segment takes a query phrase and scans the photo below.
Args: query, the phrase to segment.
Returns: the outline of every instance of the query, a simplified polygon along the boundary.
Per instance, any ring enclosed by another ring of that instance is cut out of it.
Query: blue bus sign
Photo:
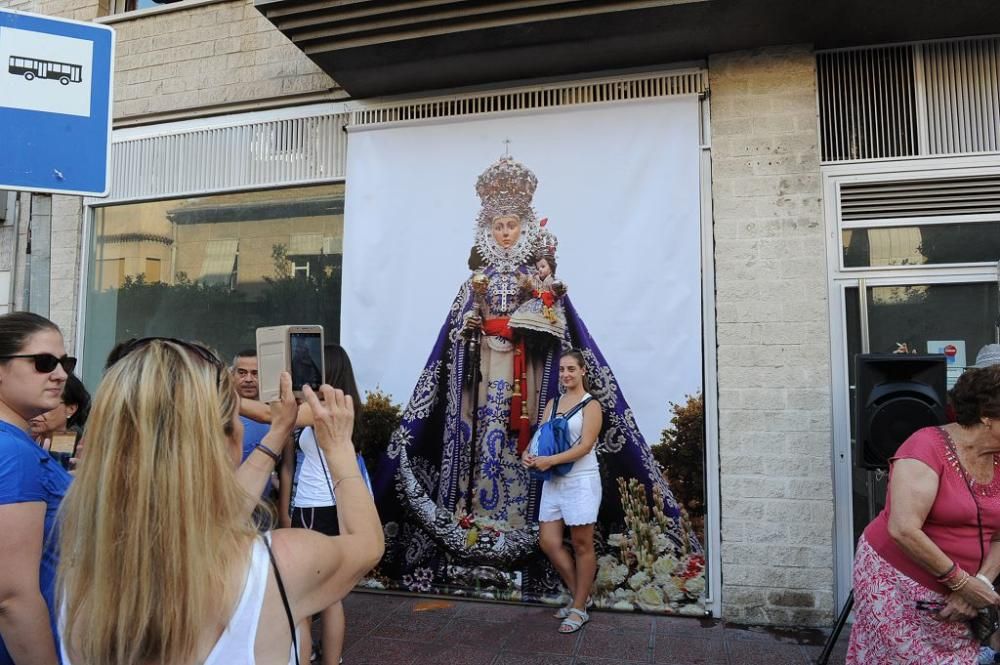
[[[103,197],[109,194],[109,175],[114,49],[114,31],[107,26],[0,9],[0,171],[0,189]]]

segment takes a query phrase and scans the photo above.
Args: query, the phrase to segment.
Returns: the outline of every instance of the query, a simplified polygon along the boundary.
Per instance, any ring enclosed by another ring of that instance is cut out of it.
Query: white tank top
[[[562,477],[569,477],[599,474],[599,466],[595,444],[589,452],[581,458],[575,461],[569,472]],[[584,406],[567,421],[568,429],[573,446],[577,445],[581,440],[583,428],[584,416],[587,406]],[[560,403],[559,408],[561,414],[567,412],[573,408],[565,409]],[[584,393],[581,402],[588,397],[590,393]]]
[[[202,665],[255,665],[255,644],[259,619],[264,600],[271,565],[266,546],[260,538],[255,538],[253,542],[251,558],[242,592],[230,621]],[[65,646],[60,644],[63,665],[72,665],[65,651]],[[294,644],[289,651],[289,665],[295,665]],[[297,631],[300,639],[302,631]],[[265,536],[270,539],[270,533]]]
[[[293,503],[294,507],[301,508],[307,508],[326,507],[335,505],[335,498],[331,496],[332,481],[325,464],[325,459],[321,461],[320,454],[312,427],[306,427],[301,432],[298,443],[303,452],[302,464],[297,474],[297,481]]]
[[[303,453],[302,466],[298,469],[295,492],[292,503],[294,508],[318,508],[336,505],[335,496],[331,497],[331,489],[333,485],[325,459],[320,458],[321,453],[318,447],[312,427],[306,427],[301,432],[298,443]],[[359,453],[358,458],[359,471],[371,492],[371,484],[363,458]]]

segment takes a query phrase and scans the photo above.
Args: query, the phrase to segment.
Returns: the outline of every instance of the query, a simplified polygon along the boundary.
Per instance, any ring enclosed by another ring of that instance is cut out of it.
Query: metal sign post
[[[108,26],[0,9],[0,189],[103,197],[108,195],[115,34]]]

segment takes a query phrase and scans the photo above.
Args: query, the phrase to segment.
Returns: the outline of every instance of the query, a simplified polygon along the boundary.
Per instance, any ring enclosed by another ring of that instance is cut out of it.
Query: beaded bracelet
[[[262,443],[258,443],[255,447],[255,449],[259,450],[265,454],[273,460],[275,464],[279,463],[280,457],[275,451],[271,449],[266,445]]]

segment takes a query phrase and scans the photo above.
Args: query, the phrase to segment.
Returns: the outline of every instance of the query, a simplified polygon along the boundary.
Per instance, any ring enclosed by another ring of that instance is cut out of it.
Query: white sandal
[[[551,615],[555,618],[560,619],[565,619],[568,617],[573,606],[571,601],[567,606],[561,607]],[[586,604],[586,609],[591,609],[594,605],[593,597],[588,597]]]
[[[569,634],[574,633],[581,629],[585,623],[589,622],[589,614],[585,611],[580,610],[572,607],[569,611],[569,616],[563,620],[559,627],[558,632],[562,634]],[[572,618],[573,613],[579,616],[579,620]]]

